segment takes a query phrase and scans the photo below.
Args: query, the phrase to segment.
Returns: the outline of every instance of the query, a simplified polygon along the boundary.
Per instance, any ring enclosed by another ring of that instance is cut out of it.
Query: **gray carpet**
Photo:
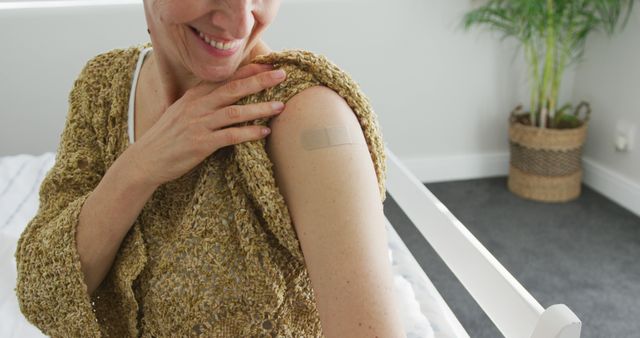
[[[542,203],[519,198],[507,190],[507,177],[490,178],[425,184],[471,232],[540,303],[544,308],[560,303],[566,304],[582,321],[582,337],[640,337],[640,218],[583,184],[581,197],[573,201],[560,204]],[[384,204],[385,214],[471,337],[501,337],[502,335],[397,206],[389,194]]]

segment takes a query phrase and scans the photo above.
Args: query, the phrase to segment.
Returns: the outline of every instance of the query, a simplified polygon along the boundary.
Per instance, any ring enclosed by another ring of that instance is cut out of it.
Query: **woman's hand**
[[[280,78],[271,77],[277,72],[270,65],[248,64],[238,69],[228,81],[212,91],[210,83],[204,82],[190,89],[164,112],[161,117],[132,147],[136,147],[134,158],[134,164],[144,182],[151,185],[157,186],[180,177],[192,169],[215,151],[223,147],[261,138],[268,135],[262,132],[265,127],[252,125],[229,127],[239,123],[278,114],[284,109],[284,104],[280,101],[280,107],[273,105],[278,101],[241,105],[231,104],[248,95],[276,85],[285,78],[286,74]]]

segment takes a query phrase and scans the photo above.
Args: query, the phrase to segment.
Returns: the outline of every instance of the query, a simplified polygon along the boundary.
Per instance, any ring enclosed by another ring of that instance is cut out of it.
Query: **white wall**
[[[526,84],[518,67],[511,67],[514,50],[490,34],[476,31],[464,32],[459,27],[462,14],[470,7],[466,1],[429,1],[415,0],[393,1],[371,0],[349,1],[315,1],[285,0],[275,21],[263,37],[273,49],[304,48],[323,54],[352,75],[368,96],[380,118],[385,139],[401,155],[421,157],[502,152],[507,150],[506,118],[509,112],[522,96],[526,103],[527,93],[519,84]],[[0,115],[3,121],[13,120],[11,128],[4,126],[0,138],[0,155],[54,151],[66,111],[68,92],[75,76],[87,59],[98,52],[146,40],[145,26],[141,8],[128,6],[97,9],[77,8],[14,11],[11,15],[0,13],[0,42],[6,52],[0,55],[0,62],[11,67],[2,67],[0,90]],[[47,39],[39,39],[46,30]],[[23,43],[38,40],[37,44]]]
[[[130,5],[16,9],[0,10],[0,80],[0,156],[27,153],[33,155],[56,150],[64,124],[68,106],[68,98],[73,82],[86,62],[95,55],[113,48],[120,48],[143,41],[148,37],[141,1],[139,6]]]
[[[274,50],[301,48],[323,54],[352,76],[370,100],[379,117],[384,138],[391,149],[425,182],[506,175],[509,167],[507,115],[519,102],[528,105],[529,97],[522,56],[512,40],[500,41],[500,35],[476,27],[467,33],[460,27],[463,14],[476,5],[476,1],[422,0],[341,0],[284,0],[276,20],[264,35],[264,39]],[[55,151],[66,114],[68,93],[77,74],[87,60],[100,52],[144,42],[148,40],[141,1],[112,0],[120,5],[14,10],[0,10],[0,43],[3,51],[0,55],[0,92],[0,156],[24,153],[38,154],[47,151]],[[638,20],[640,8],[636,8],[633,20],[622,35],[609,39],[597,36],[587,42],[587,61],[576,71],[569,69],[561,91],[561,103],[585,99],[591,102],[594,110],[585,151],[585,182],[612,197],[625,189],[625,200],[638,200],[634,206],[623,201],[623,205],[640,212],[640,164],[637,144],[633,153],[619,154],[612,151],[613,122],[623,119],[640,124],[638,101],[640,94]]]
[[[315,9],[313,15],[293,17],[286,10],[280,13],[280,20],[269,30],[277,48],[303,46],[325,54],[354,77],[370,99],[380,118],[386,140],[402,156],[438,156],[500,152],[508,149],[506,144],[507,134],[506,123],[508,114],[522,96],[527,97],[526,89],[515,85],[525,81],[518,67],[519,57],[511,67],[514,50],[507,44],[501,44],[493,35],[476,32],[465,32],[459,27],[463,13],[471,7],[467,1],[437,1],[406,0],[402,1],[358,1],[348,5],[343,2],[331,2]],[[280,43],[276,37],[284,35],[293,26],[301,28],[300,34],[288,38],[287,43]]]
[[[636,184],[640,184],[640,97],[640,6],[636,6],[628,24],[624,31],[608,38],[604,33],[594,34],[587,42],[586,59],[579,67],[576,75],[573,96],[574,101],[585,100],[591,103],[593,111],[589,128],[585,155],[604,167],[617,173],[627,178]],[[626,125],[635,125],[636,130],[635,141],[630,152],[615,152],[614,147],[614,141],[617,123],[622,123]]]
[[[460,24],[463,14],[477,4],[472,1],[421,0],[354,2],[349,3],[333,2],[314,9],[313,16],[288,17],[290,13],[284,10],[270,32],[276,48],[304,46],[327,55],[356,79],[370,99],[380,118],[386,142],[423,182],[431,182],[501,175],[507,175],[509,158],[507,117],[510,111],[520,102],[528,108],[529,94],[523,57],[513,40],[500,41],[500,35],[476,27],[468,32],[462,30]],[[584,151],[584,182],[636,214],[640,214],[640,183],[639,130],[636,131],[636,145],[631,153],[614,153],[612,123],[623,120],[635,123],[640,127],[640,54],[639,24],[640,8],[636,7],[633,18],[623,33],[611,39],[596,35],[587,42],[587,62],[567,69],[560,92],[560,104],[588,99],[593,109],[588,139]],[[287,44],[277,44],[279,36],[285,36],[292,26],[301,27],[301,34],[288,37]],[[609,110],[617,119],[606,121],[604,112]],[[309,26],[325,29],[308,30]],[[328,16],[332,25],[325,25]]]

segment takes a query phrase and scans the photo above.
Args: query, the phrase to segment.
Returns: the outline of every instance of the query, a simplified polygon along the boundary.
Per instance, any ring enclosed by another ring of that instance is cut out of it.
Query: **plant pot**
[[[586,136],[588,121],[588,114],[579,127],[567,129],[544,129],[524,124],[520,122],[528,118],[528,113],[516,114],[517,108],[512,113],[509,120],[510,165],[508,180],[508,187],[510,191],[522,198],[544,202],[565,202],[578,198],[581,192],[582,170],[582,151]]]

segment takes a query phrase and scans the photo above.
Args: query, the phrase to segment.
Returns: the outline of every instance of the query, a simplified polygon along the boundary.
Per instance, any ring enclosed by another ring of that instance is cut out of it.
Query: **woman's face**
[[[280,5],[280,0],[144,0],[145,14],[155,52],[159,52],[167,58],[172,67],[181,67],[185,71],[201,79],[214,82],[223,81],[231,76],[244,60],[251,56],[251,51],[258,42],[261,34],[275,18]],[[217,41],[231,41],[239,46],[231,56],[219,56],[207,49],[211,47],[197,33],[201,32]]]

